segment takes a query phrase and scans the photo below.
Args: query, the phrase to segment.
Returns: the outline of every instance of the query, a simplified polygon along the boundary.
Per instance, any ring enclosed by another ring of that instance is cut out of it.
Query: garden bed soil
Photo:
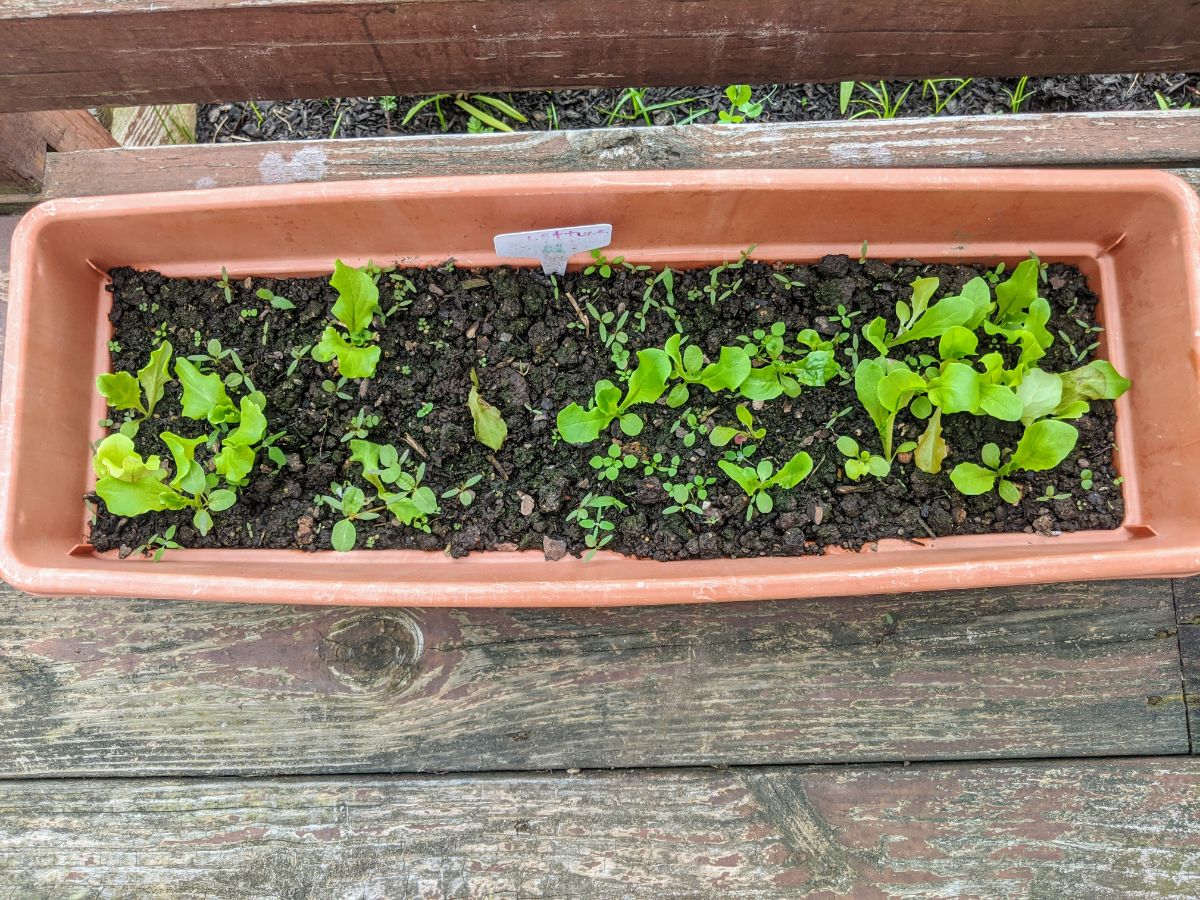
[[[442,104],[445,128],[431,105],[426,107],[405,124],[401,124],[408,109],[422,97],[400,96],[391,112],[376,97],[278,101],[234,102],[204,105],[199,109],[196,140],[201,143],[238,141],[369,137],[399,134],[466,133],[470,116],[447,101]],[[601,89],[496,93],[527,117],[527,123],[509,122],[516,130],[576,129],[628,125],[668,125],[687,121],[717,123],[719,110],[729,105],[721,85],[646,89],[645,105],[689,101],[648,113],[647,119],[628,116],[632,106],[626,102],[621,112],[627,117],[609,115],[621,102],[621,89]],[[1149,110],[1161,108],[1156,91],[1172,109],[1200,106],[1200,74],[1161,73],[1157,74],[1030,77],[1026,85],[1028,99],[1019,106],[1023,113]],[[863,108],[857,105],[842,113],[838,83],[754,85],[753,98],[764,103],[758,123],[844,119]],[[977,78],[956,95],[939,115],[1005,114],[1013,110],[1009,93],[1018,90],[1019,78]],[[934,94],[918,79],[899,108],[898,117],[930,116],[935,113]],[[889,100],[894,103],[910,82],[887,83]],[[943,100],[956,86],[948,79],[938,89]],[[870,96],[861,85],[853,96],[868,100]]]
[[[702,436],[688,449],[676,424],[683,409],[640,407],[647,427],[636,439],[623,436],[615,424],[594,444],[578,448],[554,439],[556,413],[571,402],[589,403],[595,381],[615,371],[593,320],[586,330],[568,295],[601,311],[639,310],[649,274],[618,267],[610,279],[574,272],[561,280],[557,299],[548,278],[534,269],[462,270],[450,265],[395,271],[415,285],[409,304],[378,324],[382,354],[376,377],[331,393],[322,386],[337,373],[299,350],[315,343],[337,296],[325,278],[284,279],[250,278],[232,283],[232,303],[214,280],[179,279],[125,268],[112,271],[113,371],[140,369],[164,328],[178,355],[201,353],[212,338],[237,351],[248,375],[267,398],[268,432],[286,431],[278,443],[288,461],[278,472],[264,456],[235,506],[219,514],[206,538],[192,528],[188,511],[115,518],[96,500],[93,547],[127,554],[175,524],[181,546],[327,549],[338,513],[314,500],[336,482],[362,483],[349,468],[349,444],[342,440],[359,410],[381,417],[368,438],[407,450],[426,465],[426,482],[438,495],[480,474],[471,506],[444,498],[428,534],[387,521],[359,525],[359,546],[445,551],[455,556],[488,549],[538,549],[551,558],[585,552],[584,531],[566,518],[588,492],[624,501],[608,551],[661,560],[817,553],[828,547],[860,548],[885,537],[922,542],[934,536],[1017,532],[1042,534],[1119,527],[1125,510],[1115,468],[1113,403],[1098,400],[1080,421],[1078,446],[1056,471],[1015,475],[1022,501],[1011,507],[992,494],[968,498],[954,490],[947,473],[957,461],[976,460],[985,441],[1013,448],[1022,426],[967,414],[946,417],[943,430],[951,451],[942,472],[932,476],[900,462],[885,479],[847,480],[834,440],[843,434],[877,450],[878,436],[848,382],[766,402],[753,415],[767,431],[756,456],[782,463],[803,448],[815,461],[813,474],[792,491],[774,490],[774,511],[745,520],[746,496],[716,465],[723,453]],[[897,263],[830,256],[813,265],[775,266],[753,261],[721,278],[742,285],[716,307],[687,295],[710,281],[706,269],[676,273],[675,305],[685,332],[710,355],[739,336],[783,320],[789,337],[804,327],[830,337],[843,330],[857,331],[876,314],[891,318],[896,299],[908,299],[915,276],[939,276],[944,297],[987,270],[982,266]],[[1042,290],[1054,311],[1050,328],[1059,334],[1040,366],[1060,372],[1088,361],[1096,299],[1077,268],[1051,263]],[[600,481],[589,462],[611,439],[643,461],[655,452],[682,457],[674,482],[700,475],[713,477],[705,519],[689,512],[667,515],[663,476],[627,468],[616,482]],[[479,375],[481,395],[501,410],[509,437],[495,454],[475,440],[466,402],[472,368]],[[162,429],[197,435],[200,424],[179,417],[179,384],[173,381],[137,441],[142,454],[167,452],[152,438]],[[691,407],[708,424],[736,425],[737,396],[693,387]],[[644,334],[626,324],[631,349],[661,347],[675,329],[665,315],[652,309]],[[295,302],[294,310],[275,310],[254,295],[263,286]],[[897,427],[897,443],[916,438],[924,424],[906,415]],[[381,308],[393,306],[393,277],[381,276]],[[858,313],[847,330],[836,320],[838,304]],[[778,271],[804,286],[788,287],[772,276]],[[214,366],[222,375],[235,371],[228,357]],[[1069,498],[1042,501],[1049,486]],[[1083,470],[1092,471],[1090,490],[1080,484]]]

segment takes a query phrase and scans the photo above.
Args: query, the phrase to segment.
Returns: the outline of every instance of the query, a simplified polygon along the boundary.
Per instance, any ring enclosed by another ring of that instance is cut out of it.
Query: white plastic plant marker
[[[524,259],[538,259],[547,275],[565,275],[568,259],[574,254],[606,247],[611,243],[612,227],[609,223],[500,234],[493,239],[497,256]]]

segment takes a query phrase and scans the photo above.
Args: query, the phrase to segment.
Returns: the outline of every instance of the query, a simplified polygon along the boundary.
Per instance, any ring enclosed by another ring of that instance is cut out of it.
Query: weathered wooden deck
[[[0,586],[0,891],[11,896],[498,896],[593,897],[725,895],[1143,897],[1200,895],[1200,763],[1191,734],[1200,724],[1200,579],[1038,586],[1012,590],[687,607],[520,611],[320,608],[85,598],[37,599]],[[1013,119],[725,129],[703,128],[51,153],[43,196],[180,188],[455,171],[656,167],[1120,163],[1171,166],[1200,186],[1200,113],[1159,118],[1143,114]]]

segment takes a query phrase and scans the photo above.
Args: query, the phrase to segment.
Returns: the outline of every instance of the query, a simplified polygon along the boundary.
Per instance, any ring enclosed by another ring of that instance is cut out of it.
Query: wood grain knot
[[[400,611],[369,611],[353,616],[333,626],[320,643],[319,654],[336,680],[351,687],[365,689],[397,689],[408,684],[416,674],[416,665],[424,650],[424,641],[420,627],[411,617]]]

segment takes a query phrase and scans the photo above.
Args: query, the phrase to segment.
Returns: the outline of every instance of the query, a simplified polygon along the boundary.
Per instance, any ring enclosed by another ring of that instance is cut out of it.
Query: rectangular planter
[[[1187,184],[1161,172],[1139,171],[911,170],[833,171],[812,170],[561,174],[311,184],[55,201],[27,214],[15,234],[0,426],[0,565],[5,581],[33,593],[114,595],[257,602],[502,606],[613,605],[799,597],[990,586],[1070,580],[1187,575],[1200,571],[1200,203]],[[105,270],[120,265],[158,269],[166,275],[211,278],[225,265],[232,276],[327,274],[333,258],[431,264],[453,257],[464,265],[495,265],[491,236],[500,232],[594,222],[614,224],[612,253],[648,265],[712,265],[755,243],[757,260],[811,261],[827,253],[857,254],[865,238],[873,258],[1017,262],[1033,249],[1045,260],[1078,264],[1101,297],[1107,356],[1134,384],[1117,403],[1118,464],[1125,478],[1126,520],[1122,528],[1049,537],[1014,534],[881,542],[869,550],[803,557],[669,562],[630,560],[603,553],[590,561],[545,562],[540,553],[478,553],[461,560],[415,551],[178,550],[157,561],[96,553],[87,545],[83,494],[94,485],[88,443],[99,438],[104,406],[94,387],[95,374],[108,370]]]

